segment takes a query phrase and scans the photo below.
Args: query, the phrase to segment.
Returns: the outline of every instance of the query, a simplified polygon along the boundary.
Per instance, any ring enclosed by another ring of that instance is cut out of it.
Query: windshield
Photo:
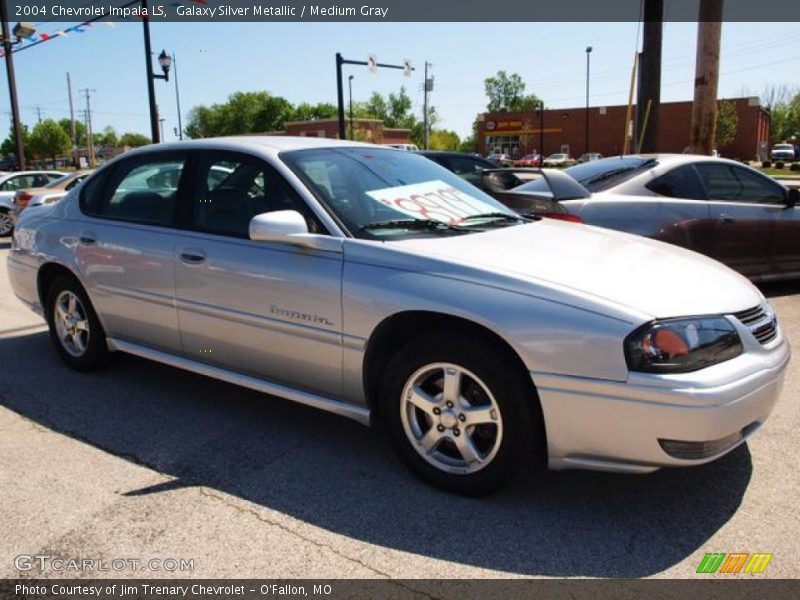
[[[280,158],[292,169],[353,236],[368,239],[396,239],[410,236],[453,235],[477,231],[489,226],[503,226],[525,222],[521,217],[480,190],[434,162],[420,155],[369,147],[342,147],[334,148],[300,150],[282,153]]]
[[[597,160],[579,164],[566,169],[563,171],[575,179],[591,192],[601,191],[619,184],[645,169],[651,168],[657,164],[655,160],[636,156],[624,156]]]

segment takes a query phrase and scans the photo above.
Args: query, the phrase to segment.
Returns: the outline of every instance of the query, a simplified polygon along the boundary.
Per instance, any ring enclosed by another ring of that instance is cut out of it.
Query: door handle
[[[96,244],[97,240],[94,234],[88,233],[84,233],[79,236],[78,240],[81,245],[91,246]]]
[[[736,222],[736,218],[732,216],[725,213],[721,213],[723,214],[720,214],[720,220],[724,223],[734,223]]]
[[[203,263],[206,259],[205,255],[202,251],[196,250],[182,250],[180,253],[180,257],[181,261],[187,264],[199,264]]]

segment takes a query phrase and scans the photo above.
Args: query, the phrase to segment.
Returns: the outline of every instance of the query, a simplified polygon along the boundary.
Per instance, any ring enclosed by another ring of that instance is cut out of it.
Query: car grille
[[[757,340],[764,345],[774,340],[777,336],[777,320],[772,312],[767,312],[762,304],[758,306],[744,311],[733,314],[745,327],[747,327]]]

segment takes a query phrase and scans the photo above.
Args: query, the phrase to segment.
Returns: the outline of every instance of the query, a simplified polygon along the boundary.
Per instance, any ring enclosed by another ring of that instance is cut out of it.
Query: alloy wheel
[[[5,236],[9,235],[13,228],[13,222],[10,216],[7,212],[0,211],[0,236]]]
[[[78,296],[70,290],[64,290],[58,296],[55,302],[53,315],[57,336],[64,350],[73,357],[80,357],[87,351],[90,333],[90,327],[86,310]]]
[[[448,363],[433,363],[421,367],[410,376],[403,389],[401,405],[401,418],[404,431],[415,450],[429,463],[442,471],[458,474],[467,474],[477,472],[491,463],[501,445],[503,434],[502,416],[498,404],[488,387],[473,373],[459,365]]]

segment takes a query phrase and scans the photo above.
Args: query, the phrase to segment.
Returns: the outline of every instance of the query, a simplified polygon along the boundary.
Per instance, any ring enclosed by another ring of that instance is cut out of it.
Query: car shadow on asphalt
[[[11,247],[11,243],[10,239],[4,239],[0,238],[0,250],[8,249]]]
[[[489,497],[471,499],[445,494],[418,481],[397,461],[379,428],[368,429],[345,419],[131,356],[114,355],[105,369],[89,374],[76,373],[63,366],[52,349],[47,334],[43,332],[0,340],[0,362],[15,365],[13,370],[0,371],[0,404],[46,427],[175,478],[148,488],[120,490],[121,495],[133,498],[189,486],[207,486],[355,540],[441,560],[524,575],[622,577],[639,577],[662,572],[700,549],[736,513],[751,477],[751,458],[746,445],[712,464],[689,469],[665,470],[644,477],[582,472],[527,474],[509,488]]]

